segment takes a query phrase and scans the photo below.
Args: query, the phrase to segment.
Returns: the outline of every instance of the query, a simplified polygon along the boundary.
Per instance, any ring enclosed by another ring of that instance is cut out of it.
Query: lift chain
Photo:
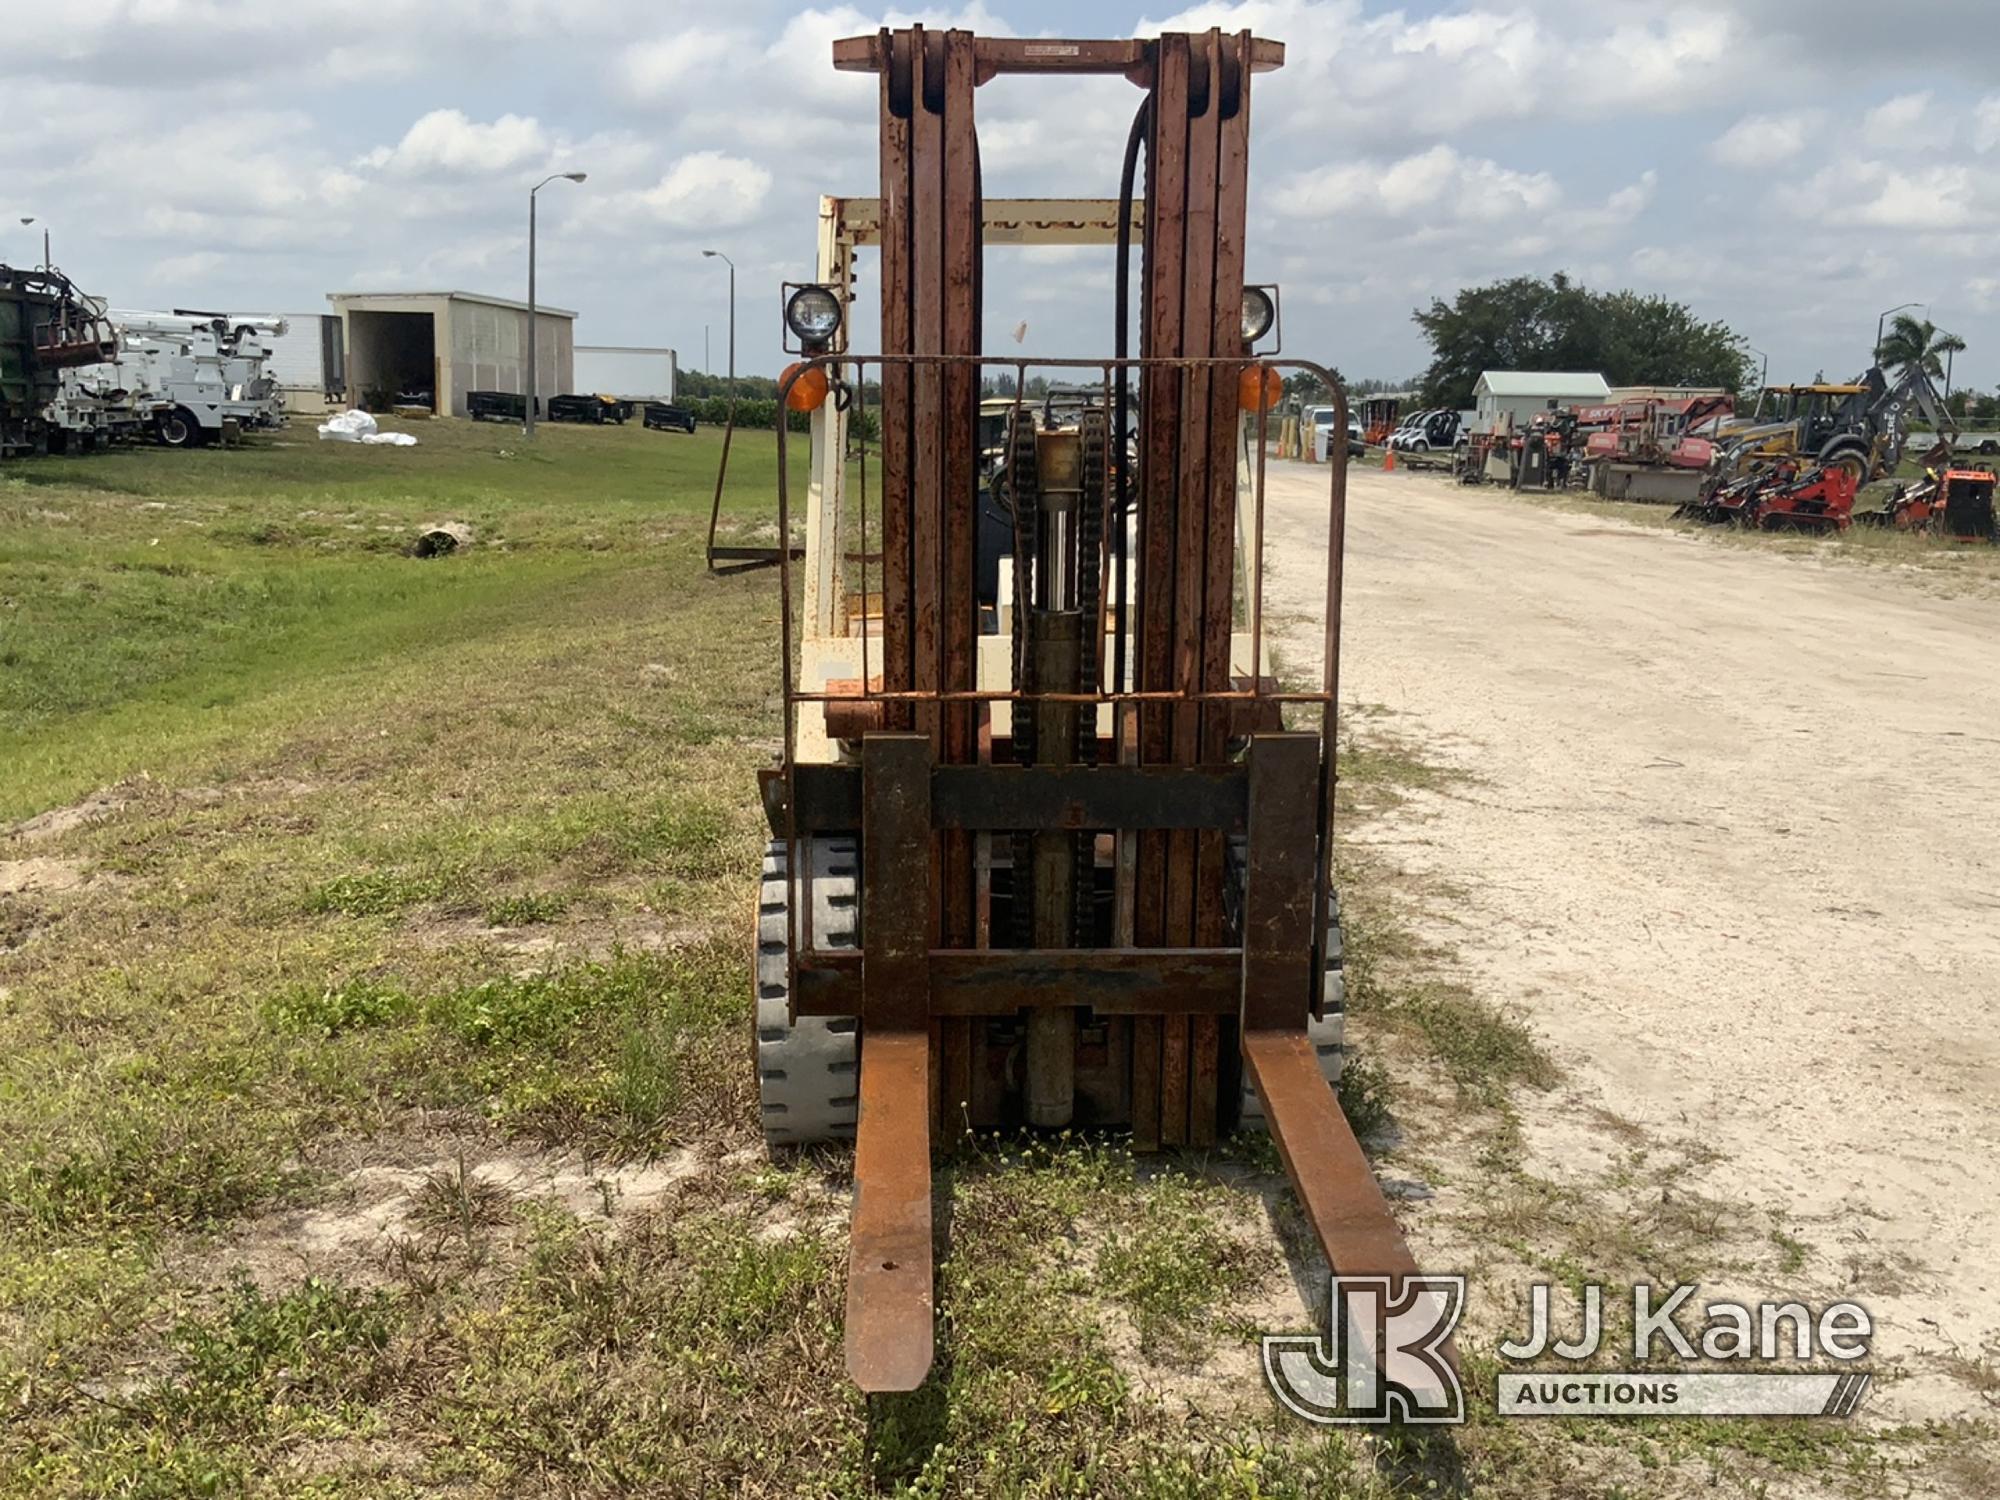
[[[1079,425],[1081,468],[1077,518],[1077,606],[1080,618],[1077,689],[1094,692],[1100,685],[1099,651],[1103,537],[1107,489],[1108,419],[1106,412],[1094,409],[1083,412]],[[1072,941],[1077,947],[1090,946],[1095,936],[1095,837],[1088,830],[1072,836]],[[1075,727],[1074,760],[1080,765],[1096,764],[1098,749],[1098,716],[1094,705],[1079,705]]]
[[[1081,448],[1081,485],[1077,521],[1078,554],[1077,606],[1082,622],[1079,650],[1079,690],[1094,691],[1099,685],[1099,614],[1101,602],[1102,558],[1107,472],[1108,426],[1105,412],[1090,409],[1083,414],[1079,429]],[[1098,745],[1096,714],[1079,714],[1076,726],[1075,759],[1080,764],[1095,764]]]
[[[1031,699],[1036,683],[1033,621],[1035,575],[1040,536],[1036,424],[1028,408],[1017,401],[1009,416],[1005,488],[1014,528],[1012,631],[1016,696],[1010,721],[1015,759],[1023,765],[1034,763],[1036,745],[1034,704]],[[1012,930],[1015,946],[1028,947],[1033,945],[1033,837],[1019,830],[1012,835]]]

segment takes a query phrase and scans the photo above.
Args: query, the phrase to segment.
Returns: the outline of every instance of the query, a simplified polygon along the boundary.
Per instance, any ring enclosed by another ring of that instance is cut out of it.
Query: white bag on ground
[[[410,434],[381,432],[374,416],[365,411],[354,409],[336,414],[317,428],[319,439],[377,445],[414,446],[418,440]]]

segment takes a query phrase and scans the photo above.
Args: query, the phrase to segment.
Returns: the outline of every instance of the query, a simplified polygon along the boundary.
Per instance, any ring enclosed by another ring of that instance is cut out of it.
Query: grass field
[[[1296,1287],[1314,1274],[1268,1144],[1251,1138],[1212,1155],[1137,1162],[1117,1141],[978,1139],[939,1166],[949,1217],[937,1375],[914,1399],[868,1410],[839,1368],[847,1156],[767,1157],[757,1136],[747,1046],[747,941],[763,834],[752,774],[778,743],[774,576],[710,579],[700,557],[717,437],[547,427],[531,452],[510,429],[434,422],[407,451],[314,443],[309,425],[237,452],[134,452],[0,469],[0,855],[0,1496],[863,1495],[1351,1496],[1575,1493],[1576,1453],[1604,1443],[1627,1495],[1678,1493],[1690,1469],[1728,1495],[1800,1466],[1874,1462],[1813,1436],[1606,1433],[1480,1421],[1456,1438],[1321,1436],[1279,1416],[1255,1375],[1255,1333],[1306,1322]],[[1349,901],[1352,1002],[1372,1056],[1346,1094],[1358,1121],[1431,1096],[1502,1155],[1513,1090],[1546,1085],[1551,1070],[1519,1027],[1456,990],[1404,984],[1392,912],[1359,881]],[[1432,773],[1368,741],[1349,759],[1348,809],[1362,819]],[[769,526],[775,457],[768,433],[739,441],[727,519],[740,534]],[[407,555],[417,529],[443,519],[471,525],[476,544],[448,559]],[[1448,1173],[1415,1154],[1398,1171]]]

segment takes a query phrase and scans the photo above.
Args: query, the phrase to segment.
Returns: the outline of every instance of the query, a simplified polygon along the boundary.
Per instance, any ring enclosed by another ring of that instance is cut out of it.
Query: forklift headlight
[[[1265,336],[1273,327],[1276,316],[1276,288],[1261,286],[1246,286],[1242,293],[1241,316],[1242,332],[1246,345],[1253,345]]]
[[[787,301],[784,315],[787,327],[803,345],[822,346],[829,344],[841,326],[842,312],[839,300],[829,288],[817,285],[806,285],[795,290]]]

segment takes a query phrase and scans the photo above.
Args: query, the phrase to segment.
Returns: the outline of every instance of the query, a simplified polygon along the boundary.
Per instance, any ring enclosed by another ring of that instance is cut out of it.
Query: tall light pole
[[[729,312],[727,349],[729,393],[733,409],[735,394],[735,373],[734,364],[735,342],[735,268],[729,256],[717,250],[706,249],[701,252],[705,258],[721,258],[729,268]]]
[[[538,319],[536,307],[536,196],[542,187],[559,178],[579,183],[586,181],[587,173],[580,171],[552,174],[531,188],[528,245],[528,368],[524,436],[532,440],[535,435],[538,394]]]
[[[46,271],[52,268],[52,264],[49,246],[49,230],[45,224],[43,237],[44,245],[43,244],[44,255],[42,269]],[[36,222],[35,216],[24,216],[19,220],[23,226],[29,226]]]
[[[729,403],[708,532],[707,544],[710,572],[715,570],[715,538],[719,521],[719,514],[736,411],[735,355],[735,266],[729,256],[717,250],[703,249],[703,258],[721,258],[729,268],[728,379]],[[780,423],[786,419],[781,405],[777,419]]]
[[[1759,356],[1762,362],[1760,373],[1759,387],[1761,391],[1768,384],[1768,354],[1746,343],[1742,347],[1748,352]]]
[[[1927,310],[1928,304],[1909,302],[1886,310],[1878,316],[1878,328],[1877,339],[1871,357],[1871,364],[1879,363],[1885,323],[1889,315],[1912,308],[1921,307]]]

